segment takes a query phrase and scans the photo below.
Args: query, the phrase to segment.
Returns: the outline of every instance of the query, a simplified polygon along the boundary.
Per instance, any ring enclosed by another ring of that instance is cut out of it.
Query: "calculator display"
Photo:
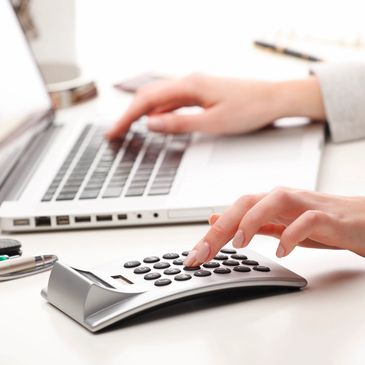
[[[113,278],[113,279],[117,281],[118,281],[118,283],[126,285],[126,284],[131,285],[129,284],[133,284],[131,281],[120,275],[116,275],[111,277]]]

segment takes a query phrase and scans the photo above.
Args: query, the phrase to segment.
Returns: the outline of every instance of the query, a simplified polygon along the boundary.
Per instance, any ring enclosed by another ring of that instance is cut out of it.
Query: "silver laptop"
[[[272,128],[246,136],[212,137],[197,134],[168,136],[146,132],[143,123],[137,123],[126,135],[109,144],[103,137],[107,126],[88,122],[58,123],[44,84],[24,36],[8,2],[0,1],[0,198],[1,229],[8,232],[72,229],[94,227],[123,226],[205,221],[212,212],[221,212],[241,195],[269,190],[279,185],[310,189],[315,189],[323,141],[323,127],[316,125],[303,125]]]

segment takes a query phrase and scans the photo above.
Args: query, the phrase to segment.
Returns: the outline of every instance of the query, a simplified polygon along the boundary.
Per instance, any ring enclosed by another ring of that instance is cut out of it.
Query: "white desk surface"
[[[184,364],[188,363],[231,364],[365,364],[365,358],[365,259],[348,252],[297,248],[290,256],[279,261],[284,265],[308,279],[309,285],[304,291],[258,298],[222,299],[219,305],[212,303],[200,303],[176,306],[147,316],[142,320],[98,334],[92,334],[44,301],[40,294],[41,289],[46,286],[49,272],[13,281],[0,283],[0,312],[1,364],[106,364]],[[12,235],[22,241],[25,255],[48,253],[56,254],[65,262],[77,265],[98,263],[134,253],[138,256],[161,251],[177,251],[190,248],[207,230],[207,224],[173,226]],[[362,161],[365,154],[365,141],[335,145],[329,142],[325,148],[319,179],[319,190],[333,193],[352,194],[365,194],[365,172]],[[118,103],[104,97],[105,104],[95,101],[64,112],[61,116],[66,119],[77,115],[95,115],[95,110],[104,111],[110,107],[123,108],[122,96],[117,95]],[[275,260],[276,241],[266,238],[255,238],[250,248]]]

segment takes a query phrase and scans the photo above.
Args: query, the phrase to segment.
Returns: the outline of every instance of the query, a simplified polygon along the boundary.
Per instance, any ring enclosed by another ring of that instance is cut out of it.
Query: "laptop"
[[[103,138],[108,125],[87,121],[62,123],[58,121],[39,70],[11,7],[7,1],[0,1],[0,8],[0,194],[0,214],[2,231],[13,232],[179,223],[206,221],[210,214],[222,211],[242,195],[270,190],[279,185],[310,189],[315,189],[324,136],[323,127],[315,124],[301,123],[294,127],[275,127],[245,136],[215,137],[200,134],[182,135],[164,135],[148,132],[143,122],[135,124],[131,130],[117,141],[109,142]]]

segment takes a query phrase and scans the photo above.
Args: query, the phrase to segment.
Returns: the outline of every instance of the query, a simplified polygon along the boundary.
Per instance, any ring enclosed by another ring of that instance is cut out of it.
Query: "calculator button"
[[[231,257],[232,259],[239,260],[246,260],[247,258],[247,256],[243,254],[232,254]]]
[[[163,279],[159,279],[155,281],[154,285],[157,286],[165,286],[170,284],[171,282],[171,280],[166,278],[161,278]]]
[[[176,268],[169,268],[165,270],[164,273],[164,274],[169,275],[175,275],[180,273],[182,271]]]
[[[239,272],[248,272],[252,270],[249,267],[245,266],[237,266],[233,268],[234,271]]]
[[[184,256],[188,256],[188,255],[190,251],[183,251],[182,254]]]
[[[211,275],[211,272],[207,270],[199,270],[195,272],[194,275],[194,276],[201,277],[205,277]]]
[[[189,267],[185,266],[184,269],[186,271],[195,271],[200,269],[200,266],[193,267]]]
[[[240,263],[236,260],[233,260],[229,259],[224,261],[223,260],[223,264],[227,266],[238,266],[239,264]]]
[[[177,259],[173,261],[173,264],[176,265],[183,265],[184,259]]]
[[[220,264],[219,263],[214,261],[209,261],[211,262],[207,262],[203,264],[203,267],[208,268],[216,268],[220,266]]]
[[[232,271],[228,268],[221,267],[214,269],[214,273],[221,274],[227,274],[231,272]]]
[[[177,281],[185,281],[191,279],[192,276],[188,274],[178,274],[180,275],[176,275],[174,279]]]
[[[142,267],[137,267],[134,271],[135,274],[144,274],[149,272],[150,271],[152,270],[148,267],[146,267],[140,266]]]
[[[143,262],[146,263],[155,263],[159,261],[160,261],[159,257],[155,256],[152,256],[144,258]]]
[[[165,269],[171,266],[170,265],[170,264],[166,262],[159,262],[153,265],[155,266],[152,266],[156,269]]]
[[[129,261],[125,263],[124,266],[126,268],[133,268],[138,266],[142,264],[138,261]]]
[[[270,270],[270,268],[265,266],[257,265],[259,266],[254,266],[253,269],[257,271],[265,272],[269,272]]]
[[[223,261],[228,259],[228,256],[224,254],[218,254],[213,258],[216,260],[218,260]]]
[[[237,252],[236,250],[228,248],[224,248],[220,250],[221,253],[226,254],[236,254]]]
[[[160,274],[156,272],[151,272],[153,273],[149,273],[144,276],[144,279],[147,280],[154,280],[160,278],[161,276]]]
[[[253,260],[245,259],[247,260],[242,260],[242,264],[252,266],[259,265],[259,263],[257,261]]]
[[[180,256],[178,254],[174,253],[167,253],[163,255],[163,258],[168,260],[171,259],[176,259]]]

